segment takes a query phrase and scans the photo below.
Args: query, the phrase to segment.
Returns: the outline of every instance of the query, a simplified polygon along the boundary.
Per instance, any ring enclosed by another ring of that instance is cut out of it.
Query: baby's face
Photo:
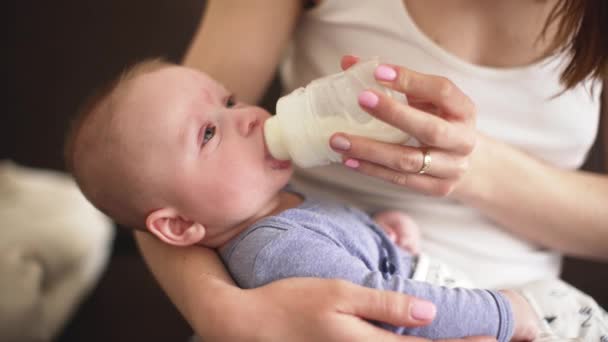
[[[128,86],[119,103],[115,126],[122,130],[120,135],[126,142],[138,162],[131,165],[154,190],[168,202],[177,207],[184,218],[201,223],[207,227],[209,232],[234,226],[259,212],[287,182],[292,172],[291,164],[273,159],[267,151],[263,137],[263,123],[271,115],[261,108],[238,103],[225,88],[204,74],[193,70],[181,67],[168,67],[160,70],[138,76]]]

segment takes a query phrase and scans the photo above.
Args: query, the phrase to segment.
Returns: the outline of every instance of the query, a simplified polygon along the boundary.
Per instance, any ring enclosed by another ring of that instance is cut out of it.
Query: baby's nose
[[[240,133],[244,136],[248,136],[253,133],[260,124],[260,119],[257,117],[253,115],[244,115],[241,119],[239,126]]]

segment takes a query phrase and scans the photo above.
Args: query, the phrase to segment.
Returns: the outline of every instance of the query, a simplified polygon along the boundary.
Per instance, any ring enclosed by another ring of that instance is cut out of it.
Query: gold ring
[[[419,171],[418,170],[418,174],[425,174],[429,170],[432,159],[429,151],[427,150],[423,152],[423,160],[422,165]]]

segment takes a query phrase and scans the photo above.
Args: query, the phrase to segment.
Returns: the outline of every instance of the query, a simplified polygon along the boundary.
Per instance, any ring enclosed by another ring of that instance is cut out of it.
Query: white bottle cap
[[[275,116],[267,119],[264,124],[264,138],[268,149],[273,158],[281,160],[287,160],[291,159],[285,142],[283,138],[283,134],[278,117]]]

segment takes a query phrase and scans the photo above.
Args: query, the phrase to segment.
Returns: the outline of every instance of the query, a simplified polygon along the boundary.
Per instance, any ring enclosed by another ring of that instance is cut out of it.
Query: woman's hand
[[[292,278],[278,281],[256,289],[242,291],[242,297],[233,301],[248,313],[243,313],[243,319],[231,318],[238,330],[243,329],[240,335],[250,337],[243,340],[276,341],[381,341],[427,342],[430,340],[415,337],[401,336],[375,326],[362,319],[379,321],[401,326],[414,327],[430,324],[435,314],[435,308],[431,303],[395,292],[374,290],[343,281],[307,278]],[[496,341],[491,338],[474,338],[465,340],[448,340],[453,342],[462,341]]]
[[[421,147],[414,147],[385,143],[362,137],[343,133],[335,133],[330,140],[332,148],[343,155],[343,161],[345,165],[367,175],[374,176],[405,187],[431,195],[444,196],[450,194],[468,171],[470,154],[474,151],[476,137],[475,122],[476,116],[475,106],[469,98],[449,80],[441,77],[418,73],[399,66],[383,64],[376,69],[375,76],[380,83],[395,90],[406,94],[409,104],[404,104],[381,93],[370,90],[360,93],[358,100],[362,108],[372,115],[408,133],[420,142]],[[344,70],[357,62],[357,57],[345,56],[342,60],[342,66]]]
[[[370,324],[365,319],[412,327],[431,323],[435,314],[435,308],[431,303],[398,293],[367,288],[344,281],[312,278],[292,278],[280,280],[255,289],[243,290],[233,284],[221,261],[213,250],[198,246],[177,247],[162,243],[149,234],[138,232],[135,235],[141,251],[149,267],[169,297],[203,341],[352,341],[383,341],[428,342],[428,340],[398,335]],[[495,341],[481,338],[465,341]]]

